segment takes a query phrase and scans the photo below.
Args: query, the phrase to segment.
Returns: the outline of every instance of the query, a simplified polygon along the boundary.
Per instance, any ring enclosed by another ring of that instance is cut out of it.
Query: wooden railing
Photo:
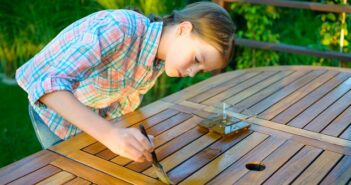
[[[291,53],[308,55],[313,56],[324,58],[334,59],[338,59],[341,63],[341,67],[347,67],[347,62],[351,62],[351,53],[344,53],[332,51],[321,51],[300,46],[286,44],[265,42],[247,39],[237,38],[236,41],[236,45],[248,47],[261,49],[278,51]],[[226,8],[229,3],[247,3],[267,5],[292,8],[313,10],[314,11],[330,12],[339,13],[351,13],[351,6],[346,6],[330,4],[326,4],[309,2],[294,1],[284,0],[213,0],[218,4],[225,8]]]

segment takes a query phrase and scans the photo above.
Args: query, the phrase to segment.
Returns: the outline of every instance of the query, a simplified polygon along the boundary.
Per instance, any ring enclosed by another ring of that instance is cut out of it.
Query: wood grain
[[[34,184],[39,182],[43,179],[51,176],[61,171],[61,169],[51,165],[47,165],[35,171],[33,171],[28,174],[13,181],[7,184],[11,185],[30,184]]]
[[[190,176],[180,183],[181,184],[204,184],[227,168],[229,166],[239,159],[256,146],[268,137],[268,135],[263,134],[256,132],[255,132],[236,145],[219,156],[204,167],[199,170],[195,173]]]
[[[351,176],[351,156],[347,155],[349,156],[344,156],[333,169],[332,171],[328,173],[327,177],[321,182],[321,185],[325,185],[336,184],[345,184],[348,182],[350,182]]]
[[[223,101],[229,103],[232,105],[238,104],[241,101],[248,98],[257,93],[267,88],[271,85],[278,81],[280,81],[284,78],[288,76],[294,72],[292,71],[282,71],[278,73],[277,73],[274,75],[269,77],[262,80],[258,83],[226,99]]]
[[[350,91],[344,95],[339,99],[331,105],[316,117],[304,127],[304,129],[317,132],[321,132],[325,127],[327,127],[330,122],[331,122],[340,114],[346,109],[350,106],[351,103],[351,91]],[[350,102],[350,103],[348,103],[346,102]]]
[[[307,95],[297,102],[272,119],[272,121],[279,123],[286,124],[295,117],[306,109],[312,104],[316,102],[335,88],[351,76],[351,74],[349,73],[340,73],[332,79],[327,82],[314,91]]]
[[[334,152],[328,151],[324,151],[302,174],[292,183],[296,185],[299,184],[318,184],[329,171],[338,161],[343,155]]]
[[[73,181],[78,181],[78,183],[86,184],[89,182],[105,185],[116,184],[124,185],[131,184],[112,176],[106,173],[103,173],[93,168],[93,166],[91,167],[85,166],[88,164],[82,164],[78,162],[64,157],[60,157],[59,159],[52,162],[52,166],[53,165],[80,178],[80,179],[75,180]],[[91,155],[86,153],[85,153],[87,155]],[[74,184],[73,182],[70,183]]]
[[[106,147],[102,144],[100,142],[96,142],[83,148],[81,149],[84,151],[93,155],[94,155],[106,149]]]
[[[250,171],[246,168],[246,164],[252,162],[260,162],[285,142],[285,140],[280,138],[270,136],[268,138],[258,145],[239,160],[233,164],[213,179],[207,184],[231,184]],[[268,162],[267,164],[263,164],[266,166],[270,165]]]
[[[114,153],[110,150],[108,149],[106,149],[96,154],[96,156],[101,158],[105,160],[110,160],[116,157],[118,155]]]
[[[200,103],[218,94],[219,93],[224,92],[229,89],[241,83],[242,83],[259,74],[259,72],[253,72],[251,73],[246,73],[236,78],[235,77],[235,81],[231,80],[226,81],[206,91],[191,98],[187,99],[187,100],[191,102]]]
[[[139,185],[145,184],[149,185],[150,184],[162,184],[160,181],[138,173],[110,162],[81,151],[77,151],[77,152],[71,154],[69,157],[75,160],[85,164],[112,176],[132,184],[141,184]]]
[[[208,105],[213,105],[219,103],[217,102],[221,102],[227,98],[228,98],[250,87],[258,83],[263,79],[267,78],[274,75],[275,74],[279,72],[277,71],[272,71],[274,72],[269,71],[267,72],[261,73],[255,76],[249,80],[244,83],[243,82],[233,87],[210,98],[202,102],[201,103],[201,104]]]
[[[243,176],[237,181],[232,183],[239,184],[261,184],[273,174],[276,170],[280,169],[282,165],[283,165],[303,147],[304,145],[300,143],[291,141],[292,140],[289,140],[286,142],[277,149],[262,161],[262,162],[266,167],[264,171],[258,172],[250,171]]]
[[[312,80],[304,86],[289,95],[282,99],[277,103],[273,105],[268,109],[261,113],[260,114],[260,118],[270,120],[277,115],[298,101],[307,95],[312,92],[326,82],[331,79],[336,75],[337,75],[337,72],[333,71],[329,71]]]
[[[0,182],[5,184],[10,182],[32,172],[41,168],[45,166],[51,162],[52,161],[58,158],[59,156],[52,152],[48,151],[41,151],[39,152],[34,154],[19,161],[15,163],[13,163],[5,167],[1,168],[0,173]]]
[[[175,126],[170,129],[163,132],[155,137],[154,143],[155,147],[156,148],[166,143],[176,137],[189,130],[193,128],[197,125],[197,123],[201,122],[202,119],[196,116],[193,116],[193,117]],[[129,160],[127,160],[123,157],[119,156],[117,157],[112,159],[111,161],[117,164],[125,165],[133,161]]]
[[[204,135],[208,133],[208,130],[202,129],[198,127],[195,127],[191,129],[178,136],[165,144],[159,147],[155,150],[157,156],[159,160],[163,160],[163,159],[177,151],[181,148],[187,145],[193,141]],[[140,172],[144,171],[146,169],[151,167],[151,163],[150,162],[146,162],[142,163],[133,162],[129,164],[126,167],[135,171]]]
[[[308,146],[306,146],[300,151],[292,158],[277,171],[263,184],[288,184],[292,182],[296,177],[300,175],[301,172],[311,164],[311,162],[323,151],[320,149]]]
[[[36,184],[38,185],[55,184],[62,184],[71,180],[75,178],[76,177],[72,174],[65,171],[60,171],[62,172],[57,173],[54,175],[47,178],[42,181],[40,181],[40,182]]]
[[[307,73],[310,71],[297,71],[287,77],[267,87],[261,91],[256,93],[249,97],[245,99],[241,99],[237,104],[235,104],[236,107],[240,107],[243,109],[247,109],[252,106],[266,98],[272,94],[278,91],[286,86],[286,85],[291,83],[302,77]],[[231,102],[228,103],[232,104]]]
[[[263,100],[259,102],[253,106],[249,108],[249,110],[257,114],[259,114],[281,100],[295,91],[300,88],[304,86],[314,79],[326,72],[325,70],[319,70],[317,71],[313,71],[309,73],[295,81],[289,84],[286,84],[286,86],[278,91],[272,94]]]
[[[171,178],[173,183],[178,183],[195,172],[220,155],[236,144],[243,140],[246,137],[252,133],[253,132],[245,132],[247,133],[242,133],[242,134],[229,137],[223,137],[219,140],[198,153],[175,168],[168,172],[169,177]]]
[[[64,141],[60,143],[49,148],[49,150],[53,151],[66,156],[75,151],[85,147],[88,145],[90,145],[96,142],[96,140],[87,134],[85,133],[81,133],[72,138],[71,137],[69,141]]]
[[[173,154],[162,160],[161,163],[165,171],[169,171],[170,170],[181,163],[200,151],[207,147],[221,138],[221,136],[215,133],[209,132],[209,133],[195,140],[183,148],[179,150]],[[149,176],[156,178],[157,176],[153,168],[146,169],[143,173]]]
[[[349,78],[337,87],[315,103],[309,107],[296,117],[289,122],[288,125],[300,128],[304,127],[306,125],[319,114],[332,104],[343,95],[348,91],[351,89],[351,78]]]
[[[127,114],[121,117],[114,121],[114,123],[123,127],[129,127],[148,118],[165,110],[174,104],[167,103],[169,102],[161,101],[160,100],[149,104],[133,112]]]
[[[174,103],[180,102],[192,97],[196,95],[204,92],[222,83],[223,83],[223,79],[226,79],[226,81],[234,81],[232,80],[237,78],[236,77],[240,76],[247,71],[236,71],[234,72],[230,72],[221,74],[200,82],[171,95],[168,96],[162,99],[164,101]]]
[[[88,181],[79,177],[77,177],[63,184],[66,185],[89,185],[92,183]]]
[[[348,108],[331,122],[321,133],[337,137],[338,136],[351,124],[351,107],[348,107]]]
[[[351,141],[340,138],[330,136],[298,128],[285,125],[276,123],[274,122],[261,119],[254,117],[247,119],[248,122],[277,130],[290,133],[297,135],[298,135],[321,141],[325,141],[332,144],[336,144],[344,147],[351,148]],[[246,119],[247,115],[242,114],[234,112],[227,110],[227,114],[230,116],[242,119]],[[218,113],[222,112],[222,110],[218,108],[210,106],[209,106],[202,110],[210,112]]]

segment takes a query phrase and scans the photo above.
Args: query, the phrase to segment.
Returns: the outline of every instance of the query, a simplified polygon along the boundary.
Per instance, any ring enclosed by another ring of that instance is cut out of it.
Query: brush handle
[[[150,143],[151,141],[148,136],[144,127],[141,123],[139,126],[139,127],[142,134],[147,138]],[[159,164],[155,151],[151,152],[153,163],[154,164],[157,166],[159,166]]]

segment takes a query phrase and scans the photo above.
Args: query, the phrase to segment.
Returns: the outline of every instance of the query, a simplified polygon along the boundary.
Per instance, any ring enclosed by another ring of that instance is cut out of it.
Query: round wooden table
[[[351,179],[351,74],[351,70],[330,67],[292,66],[279,66],[239,70],[218,75],[150,104],[122,117],[117,123],[129,127],[137,127],[142,123],[150,134],[155,136],[156,153],[171,180],[178,184],[274,184],[349,184]],[[150,163],[136,163],[113,153],[94,139],[83,133],[73,138],[6,167],[0,169],[0,183],[41,183],[54,182],[65,183],[126,184],[160,184]],[[258,115],[247,120],[251,125],[249,131],[227,137],[198,127],[198,124],[212,114],[222,112],[222,102],[228,103],[228,115],[241,119],[247,117],[245,111],[253,112]]]

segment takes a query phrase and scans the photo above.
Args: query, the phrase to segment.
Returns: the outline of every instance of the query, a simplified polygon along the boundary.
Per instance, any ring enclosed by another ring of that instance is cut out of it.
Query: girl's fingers
[[[152,152],[153,148],[152,143],[151,145],[151,140],[149,137],[150,141],[138,130],[136,129],[134,136],[140,143],[142,145],[143,149],[149,152]]]
[[[144,162],[144,158],[145,160],[143,153],[140,151],[134,146],[136,144],[129,143],[125,146],[128,148],[124,151],[126,151],[126,155],[129,156],[126,158],[131,158],[133,160],[137,162]]]
[[[149,161],[151,161],[152,160],[150,152],[146,149],[145,150],[144,144],[137,139],[135,135],[133,135],[135,136],[131,138],[129,142],[130,142],[131,145],[139,151],[142,156],[146,156],[144,157]],[[145,136],[144,138],[146,139]]]
[[[148,137],[149,137],[152,149],[152,151],[153,151],[155,147],[154,142],[155,139],[153,135],[148,135]]]

